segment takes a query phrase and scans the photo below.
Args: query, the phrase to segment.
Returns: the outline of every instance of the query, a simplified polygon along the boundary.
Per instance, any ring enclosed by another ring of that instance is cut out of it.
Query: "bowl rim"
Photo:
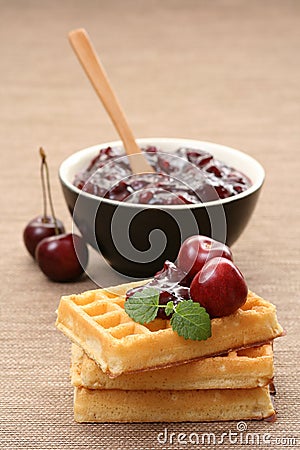
[[[73,153],[61,162],[58,173],[60,180],[64,185],[76,194],[87,198],[96,200],[99,203],[104,202],[116,206],[157,209],[169,209],[173,210],[184,209],[207,208],[209,207],[218,206],[237,201],[254,193],[260,189],[264,182],[265,178],[265,170],[259,161],[243,151],[225,145],[212,142],[186,138],[173,138],[146,137],[136,139],[137,143],[142,145],[149,144],[173,144],[177,143],[181,146],[186,145],[190,145],[195,147],[206,146],[232,152],[242,157],[255,166],[258,173],[258,179],[246,190],[233,196],[222,199],[200,203],[173,205],[157,205],[130,203],[105,198],[83,191],[75,186],[66,178],[66,170],[73,162],[73,160],[78,161],[79,156],[83,156],[88,152],[98,151],[103,148],[110,146],[123,147],[122,140],[109,141],[84,148]]]

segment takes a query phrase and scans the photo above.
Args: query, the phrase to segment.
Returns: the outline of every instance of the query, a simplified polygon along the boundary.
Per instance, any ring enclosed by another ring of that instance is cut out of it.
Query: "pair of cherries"
[[[28,251],[37,262],[41,270],[47,277],[53,281],[64,282],[74,281],[80,278],[86,268],[88,261],[88,249],[82,237],[73,233],[65,233],[65,229],[63,223],[55,216],[51,194],[50,186],[49,171],[44,150],[40,147],[41,165],[41,176],[43,196],[44,213],[31,220],[24,229],[23,236],[24,243]],[[51,211],[51,215],[47,215],[47,194]]]
[[[175,305],[182,300],[192,299],[206,309],[211,318],[223,317],[234,313],[246,302],[248,291],[247,285],[243,275],[233,262],[233,256],[229,247],[222,243],[208,237],[200,235],[195,235],[185,240],[180,248],[176,263],[166,261],[163,268],[145,285],[133,288],[126,293],[127,298],[147,287],[159,290],[159,305],[165,305],[171,300]],[[158,308],[158,318],[169,319],[165,312],[165,308]]]
[[[180,249],[177,260],[177,266],[187,274],[186,281],[190,289],[190,296],[192,300],[198,302],[204,307],[211,317],[221,317],[229,315],[235,312],[246,302],[248,291],[247,285],[243,275],[233,262],[233,256],[229,247],[222,243],[205,236],[196,235],[189,238],[183,243]]]

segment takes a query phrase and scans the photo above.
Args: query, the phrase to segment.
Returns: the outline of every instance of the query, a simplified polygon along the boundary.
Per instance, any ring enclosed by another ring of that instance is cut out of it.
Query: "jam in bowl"
[[[192,204],[222,199],[241,193],[251,186],[251,181],[245,174],[217,159],[208,151],[199,149],[182,147],[171,153],[166,153],[154,145],[142,149],[151,166],[155,169],[155,173],[132,174],[128,159],[122,148],[111,147],[101,148],[96,156],[90,162],[88,167],[75,175],[74,185],[88,193],[109,199],[131,203],[159,205]]]
[[[84,149],[69,156],[60,166],[59,175],[65,199],[74,221],[86,241],[99,251],[111,266],[118,272],[134,278],[144,278],[153,276],[162,266],[165,260],[175,261],[181,244],[187,237],[197,234],[209,236],[230,246],[237,240],[245,228],[255,208],[264,179],[264,170],[260,163],[246,153],[222,145],[195,140],[171,138],[146,138],[137,140],[150,162],[158,170],[155,174],[132,175],[120,141],[106,143]]]

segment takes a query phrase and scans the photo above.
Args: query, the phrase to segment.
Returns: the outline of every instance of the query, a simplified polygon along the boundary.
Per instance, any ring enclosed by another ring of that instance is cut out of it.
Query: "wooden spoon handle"
[[[154,172],[154,170],[145,158],[136,142],[123,111],[111,85],[103,67],[94,49],[86,31],[82,28],[69,32],[69,39],[70,43],[88,77],[96,92],[100,98],[116,129],[123,142],[127,155],[138,155],[129,159],[133,173],[148,172]]]

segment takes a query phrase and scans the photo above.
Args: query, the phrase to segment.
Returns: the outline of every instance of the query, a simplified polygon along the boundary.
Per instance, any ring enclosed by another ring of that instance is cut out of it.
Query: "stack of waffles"
[[[186,340],[173,331],[168,320],[158,319],[144,326],[135,322],[124,311],[125,295],[128,290],[143,283],[139,282],[85,292],[79,295],[62,296],[59,306],[56,325],[72,342],[71,380],[74,387],[74,417],[77,422],[142,422],[211,421],[273,418],[275,414],[270,395],[274,369],[272,341],[284,332],[277,320],[275,306],[249,291],[246,303],[233,315],[212,320],[212,336],[204,341]]]

